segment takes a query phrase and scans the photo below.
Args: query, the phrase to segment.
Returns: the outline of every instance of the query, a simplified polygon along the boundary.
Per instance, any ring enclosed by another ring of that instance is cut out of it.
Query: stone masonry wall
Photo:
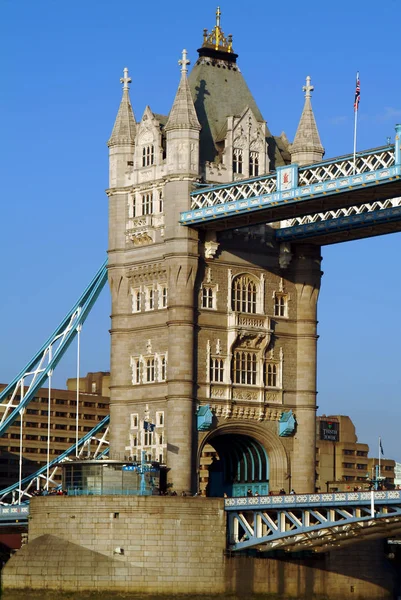
[[[382,541],[358,544],[326,554],[301,559],[287,558],[265,558],[227,554],[226,549],[226,521],[222,499],[175,497],[60,497],[37,498],[32,501],[28,543],[5,566],[2,573],[3,589],[35,589],[124,591],[134,593],[149,593],[153,597],[164,594],[219,594],[232,593],[248,599],[253,593],[270,594],[276,598],[315,600],[381,600],[393,598],[393,573],[384,556]]]

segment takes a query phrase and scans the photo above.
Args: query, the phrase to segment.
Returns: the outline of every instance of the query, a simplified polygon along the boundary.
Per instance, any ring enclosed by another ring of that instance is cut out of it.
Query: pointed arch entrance
[[[225,494],[232,497],[245,496],[249,493],[264,495],[268,494],[269,488],[269,459],[268,454],[261,442],[249,435],[237,433],[226,433],[222,435],[216,435],[210,437],[204,447],[203,457],[209,458],[203,466],[203,473],[207,468],[207,483],[205,487],[206,495],[212,497],[221,497]]]

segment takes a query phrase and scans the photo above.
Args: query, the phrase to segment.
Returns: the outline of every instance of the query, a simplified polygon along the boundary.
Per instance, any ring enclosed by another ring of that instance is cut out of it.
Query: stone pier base
[[[215,594],[234,593],[241,597],[267,593],[283,598],[375,600],[393,598],[393,569],[383,554],[383,542],[360,543],[345,549],[301,559],[262,558],[226,554],[225,513],[221,499],[166,497],[36,497],[32,502],[28,544],[14,555],[3,569],[2,580],[4,590],[15,589],[80,591],[89,590],[160,594]]]

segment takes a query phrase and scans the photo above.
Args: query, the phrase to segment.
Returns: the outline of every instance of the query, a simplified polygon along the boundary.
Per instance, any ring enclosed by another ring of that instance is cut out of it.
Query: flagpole
[[[358,108],[356,107],[354,111],[354,142],[353,161],[353,174],[357,173],[356,172],[356,150],[357,130],[357,122],[358,112]]]
[[[379,435],[379,474],[378,476],[380,480],[381,474],[381,446],[382,448],[381,442],[381,438]]]
[[[353,164],[353,174],[357,173],[356,172],[356,151],[357,131],[358,111],[359,107],[360,95],[360,87],[359,72],[357,72],[356,77],[356,87],[355,91],[354,110],[354,141]]]

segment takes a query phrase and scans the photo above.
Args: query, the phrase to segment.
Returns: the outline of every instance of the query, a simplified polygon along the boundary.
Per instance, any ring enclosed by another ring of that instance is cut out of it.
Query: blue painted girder
[[[228,517],[228,529],[229,549],[236,551],[255,547],[267,549],[284,548],[290,549],[295,546],[300,549],[333,543],[332,539],[341,539],[341,543],[349,543],[358,540],[358,536],[371,535],[386,537],[386,530],[390,534],[394,527],[401,531],[401,490],[373,493],[374,507],[374,518],[371,512],[372,496],[370,492],[257,497],[249,498],[230,498],[225,500],[225,507]]]
[[[26,374],[34,371],[47,349],[66,329],[70,321],[79,308],[80,312],[74,323],[72,329],[67,333],[62,341],[58,346],[51,359],[42,369],[35,381],[30,387],[23,399],[14,409],[4,421],[0,427],[0,436],[4,434],[12,423],[18,418],[20,411],[28,405],[34,397],[37,390],[41,388],[47,380],[48,373],[55,368],[77,334],[77,330],[78,326],[83,324],[104,286],[107,280],[107,261],[105,261],[83,293],[50,337],[24,368],[0,394],[0,403],[5,403],[8,397],[12,395],[21,380]]]
[[[384,209],[358,215],[345,216],[322,221],[278,229],[274,234],[278,242],[287,242],[304,240],[335,233],[340,233],[346,231],[354,231],[373,226],[388,223],[401,223],[401,207],[395,207]]]

